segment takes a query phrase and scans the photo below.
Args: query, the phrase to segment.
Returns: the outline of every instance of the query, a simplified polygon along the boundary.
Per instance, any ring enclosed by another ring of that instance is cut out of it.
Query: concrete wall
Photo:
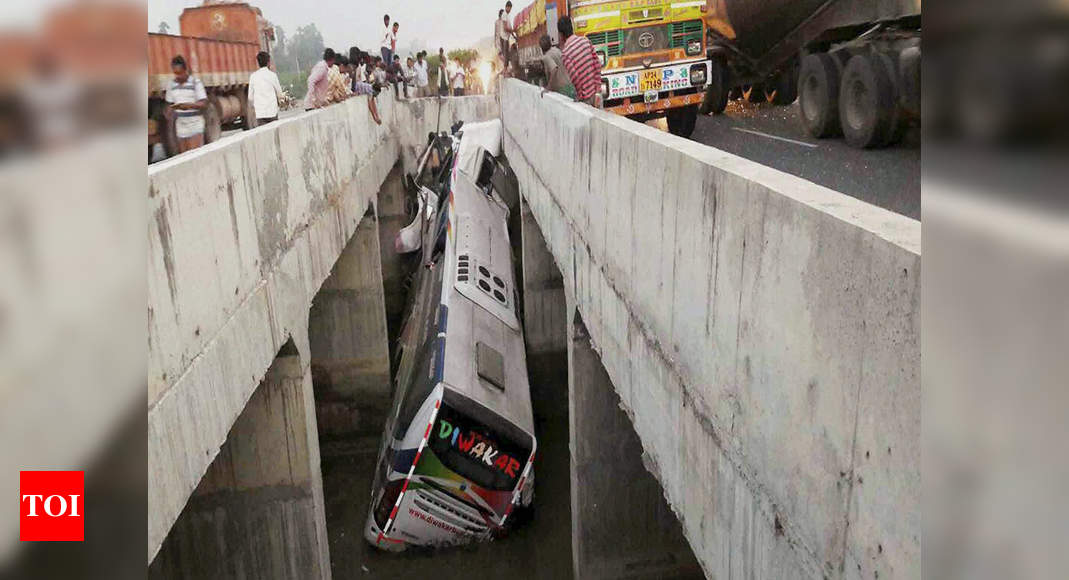
[[[501,113],[505,128],[505,151],[525,199],[563,276],[568,303],[581,312],[593,344],[641,440],[649,468],[658,480],[708,578],[916,577],[920,576],[920,426],[919,339],[920,223],[757,164],[551,95],[540,97],[538,89],[511,80],[503,86]]]
[[[373,210],[369,209],[314,299],[309,316],[309,335],[318,427],[322,435],[343,435],[365,431],[380,432],[391,395],[390,369],[384,296],[384,283],[381,270],[378,221]]]
[[[396,103],[387,97],[378,99],[383,125],[373,123],[363,97],[248,131],[148,168],[149,225],[148,232],[148,352],[149,484],[148,559],[152,558],[281,346],[290,339],[301,354],[310,352],[307,321],[310,303],[356,229],[402,149],[416,147],[410,140],[429,124],[425,103]],[[446,101],[442,119],[497,110],[490,98],[460,99],[455,108]]]
[[[149,570],[150,578],[314,579],[331,577],[317,440],[315,432],[311,374],[291,341],[287,343],[232,428],[226,441],[190,499]]]

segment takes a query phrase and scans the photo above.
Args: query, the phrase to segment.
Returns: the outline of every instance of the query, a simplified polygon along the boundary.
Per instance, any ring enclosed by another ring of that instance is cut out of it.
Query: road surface
[[[840,138],[817,140],[804,133],[799,119],[797,102],[787,107],[730,100],[724,115],[699,116],[692,139],[795,175],[870,203],[915,219],[920,219],[920,192],[921,152],[919,130],[909,129],[899,144],[884,149],[860,150],[850,147]],[[666,130],[665,120],[660,119],[649,123]]]

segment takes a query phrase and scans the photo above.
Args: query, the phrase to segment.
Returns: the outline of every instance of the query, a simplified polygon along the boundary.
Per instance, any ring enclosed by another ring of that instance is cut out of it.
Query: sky
[[[267,19],[285,30],[287,37],[291,37],[299,26],[314,23],[323,35],[326,46],[342,50],[354,45],[366,50],[378,47],[383,27],[382,16],[387,13],[400,24],[398,46],[404,48],[417,39],[435,53],[438,46],[444,46],[447,50],[472,46],[492,35],[494,20],[506,0],[251,0],[250,4],[259,7]],[[156,32],[160,21],[168,21],[172,35],[178,32],[178,16],[184,8],[200,4],[200,0],[148,0],[148,30]],[[513,16],[534,0],[514,0]]]

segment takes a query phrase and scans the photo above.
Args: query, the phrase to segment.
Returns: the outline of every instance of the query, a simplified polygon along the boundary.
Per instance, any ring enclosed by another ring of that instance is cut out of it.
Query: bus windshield
[[[448,404],[443,404],[440,409],[433,425],[429,440],[430,447],[444,466],[475,484],[488,490],[507,491],[514,489],[531,452],[531,443],[519,429],[495,429],[475,420]],[[506,431],[515,431],[511,437]],[[502,421],[495,415],[496,421]]]

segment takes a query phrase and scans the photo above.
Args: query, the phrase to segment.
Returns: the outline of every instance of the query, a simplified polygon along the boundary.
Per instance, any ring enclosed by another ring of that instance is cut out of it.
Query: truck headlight
[[[690,68],[690,79],[692,85],[697,86],[704,85],[706,82],[706,69],[704,64],[698,64],[700,65],[695,65]]]
[[[686,55],[692,56],[700,54],[702,49],[701,40],[692,40],[687,43],[686,48]]]
[[[596,53],[600,66],[604,68],[605,65],[607,60],[606,55],[604,52],[598,51]]]

